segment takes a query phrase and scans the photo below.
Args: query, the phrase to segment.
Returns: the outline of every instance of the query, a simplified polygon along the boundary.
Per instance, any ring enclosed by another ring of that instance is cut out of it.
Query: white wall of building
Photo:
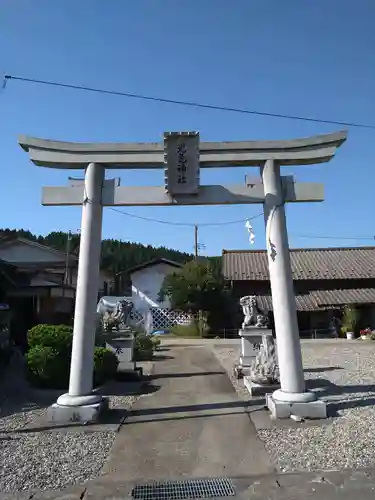
[[[170,302],[167,297],[163,302],[159,301],[158,296],[165,277],[179,269],[166,263],[159,263],[157,264],[134,271],[130,276],[132,284],[132,297],[135,308],[140,311],[153,307],[170,308]]]

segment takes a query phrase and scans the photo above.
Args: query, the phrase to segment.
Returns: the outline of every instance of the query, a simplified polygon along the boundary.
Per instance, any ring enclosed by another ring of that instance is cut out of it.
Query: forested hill
[[[102,259],[101,268],[113,273],[119,272],[154,259],[163,257],[177,262],[184,263],[192,259],[194,255],[163,247],[155,248],[150,245],[146,246],[138,243],[125,242],[111,239],[107,239],[102,241]],[[52,232],[45,236],[39,236],[32,234],[29,230],[0,229],[0,236],[16,236],[28,239],[57,249],[66,252],[67,246],[68,234],[63,232]],[[70,252],[78,256],[79,243],[80,239],[79,234],[72,234],[70,244]]]

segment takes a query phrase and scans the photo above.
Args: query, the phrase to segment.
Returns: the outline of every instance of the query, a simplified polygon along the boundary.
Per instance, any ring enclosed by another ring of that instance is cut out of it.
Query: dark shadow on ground
[[[168,378],[185,378],[199,376],[220,375],[226,375],[226,372],[222,371],[213,371],[211,372],[194,372],[188,373],[190,372],[182,373],[171,373],[159,374],[151,375],[150,377],[151,379]]]
[[[126,408],[111,408],[102,414],[98,422],[87,423],[83,422],[55,423],[44,420],[37,423],[31,424],[23,428],[3,432],[8,435],[17,434],[24,434],[48,431],[57,431],[61,430],[72,431],[81,431],[90,432],[104,431],[108,430],[108,426],[118,426],[122,424],[126,418],[128,411]]]
[[[33,411],[47,408],[57,401],[58,397],[68,390],[36,389],[30,385],[26,378],[26,373],[24,359],[19,357],[14,356],[9,364],[0,381],[0,418],[6,418],[19,413],[25,414],[25,419],[20,419],[20,427],[14,430],[14,432],[22,432],[24,424],[31,418],[27,415]],[[133,373],[133,376],[122,381],[114,380],[108,382],[102,386],[95,389],[95,392],[103,396],[137,396],[154,393],[159,390],[159,386],[155,384],[151,385],[151,381],[149,377],[141,377]],[[121,417],[119,411],[123,411],[125,417],[124,409],[110,410],[105,423],[118,422]],[[25,432],[31,432],[30,427],[34,425],[39,430],[43,430],[43,428],[50,425],[46,422],[42,423],[43,417],[41,419],[37,416],[35,422],[38,420],[39,424],[37,425],[32,422],[26,423]],[[69,424],[61,428],[67,427],[71,428],[73,424]],[[1,427],[8,427],[5,421]]]
[[[129,410],[125,407],[110,408],[101,415],[99,421],[91,423],[77,422],[72,422],[64,424],[48,422],[43,418],[23,427],[6,431],[1,431],[5,434],[12,434],[51,431],[65,430],[70,431],[80,431],[85,430],[85,432],[106,431],[109,426],[117,426],[121,425],[129,414]],[[156,385],[152,385],[146,382],[142,384],[138,383],[120,383],[115,381],[111,381],[96,391],[97,393],[107,397],[116,396],[137,396],[155,393],[160,387]],[[47,406],[56,401],[55,397]]]
[[[155,422],[160,422],[171,421],[169,422],[180,420],[194,419],[212,417],[218,417],[232,415],[237,415],[242,414],[247,411],[243,408],[239,408],[238,411],[217,413],[210,413],[194,415],[195,414],[187,415],[176,415],[172,417],[150,418],[144,418],[140,419],[132,420],[125,419],[122,425],[130,425],[146,423]],[[128,417],[133,416],[130,411]]]
[[[330,371],[342,370],[344,368],[339,366],[335,367],[329,366],[331,367],[317,367],[305,368],[304,371],[306,373],[318,373]]]
[[[127,382],[111,381],[106,384],[95,392],[103,396],[136,396],[155,393],[160,389],[160,386],[154,384],[150,384],[150,378],[145,379],[139,382]]]
[[[339,416],[338,412],[341,410],[363,407],[374,406],[375,404],[375,397],[369,397],[369,398],[354,400],[349,400],[340,402],[336,402],[328,403],[327,406],[333,416]]]
[[[130,410],[129,416],[156,415],[167,413],[180,413],[189,412],[210,410],[232,408],[245,408],[251,405],[251,402],[241,401],[232,401],[230,402],[225,402],[221,403],[189,405],[176,406],[156,408],[135,410]]]
[[[367,385],[353,385],[339,386],[326,379],[316,379],[312,380],[306,380],[307,389],[316,391],[319,397],[328,398],[332,396],[341,396],[341,399],[329,400],[327,402],[327,411],[328,417],[339,417],[339,411],[352,408],[372,406],[375,404],[375,384]],[[358,394],[360,393],[372,393],[368,397],[357,399],[354,398],[348,399],[348,395]]]
[[[190,344],[184,343],[180,344],[176,343],[177,344],[167,344],[164,346],[168,349],[182,348],[193,347],[201,347],[201,345],[194,343],[195,344]]]
[[[310,390],[318,390],[320,396],[331,396],[360,393],[373,392],[375,393],[375,384],[367,385],[353,385],[339,386],[326,379],[312,379],[310,380],[306,380],[307,388]]]
[[[175,358],[173,356],[163,355],[159,355],[158,352],[157,350],[152,360],[153,361],[161,361],[173,359]]]
[[[142,379],[142,378],[139,371],[131,370],[126,370],[118,369],[117,374],[116,372],[115,380],[117,381],[129,383],[139,383]]]
[[[8,381],[0,386],[0,418],[6,418],[19,413],[26,414],[33,411],[47,408],[47,407],[56,402],[57,398],[66,391],[62,390],[50,390],[36,389],[29,385],[26,380],[24,380],[14,386],[9,379]]]

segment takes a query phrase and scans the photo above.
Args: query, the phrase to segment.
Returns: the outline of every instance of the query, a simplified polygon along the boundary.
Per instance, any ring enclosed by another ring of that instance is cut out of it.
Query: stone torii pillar
[[[28,153],[32,162],[39,166],[69,170],[81,169],[85,171],[85,180],[66,187],[43,187],[42,204],[49,206],[82,205],[82,222],[72,356],[69,389],[50,410],[50,419],[61,421],[78,420],[95,420],[105,405],[102,399],[92,392],[93,355],[95,332],[95,315],[98,284],[103,206],[153,206],[251,204],[264,204],[267,223],[267,243],[273,304],[280,370],[281,388],[270,397],[268,403],[273,415],[281,418],[294,413],[304,416],[325,416],[325,405],[305,388],[290,261],[284,207],[284,202],[323,202],[323,185],[315,183],[297,183],[289,176],[280,176],[280,165],[305,165],[329,161],[346,138],[346,132],[342,132],[288,141],[199,142],[199,135],[194,132],[164,134],[164,143],[77,144],[26,137],[19,138],[20,146]],[[257,166],[261,168],[263,183],[247,185],[199,185],[199,168]],[[144,168],[165,169],[164,185],[153,187],[120,186],[116,180],[105,180],[105,169],[125,169]]]
[[[82,207],[81,234],[79,256],[73,336],[72,355],[69,388],[69,393],[61,396],[57,402],[59,406],[76,407],[82,407],[90,420],[90,413],[96,414],[96,410],[100,408],[101,397],[92,393],[93,365],[93,354],[95,337],[92,333],[96,328],[96,312],[101,252],[102,212],[102,188],[105,176],[105,169],[101,164],[91,163],[86,167],[84,180],[85,192]]]
[[[267,396],[267,406],[275,417],[286,418],[293,414],[303,417],[326,418],[326,404],[322,401],[318,401],[314,392],[307,392],[304,377],[300,341],[290,256],[282,186],[280,172],[280,165],[273,160],[267,160],[261,170],[265,196],[264,209],[266,229],[266,240],[275,328],[277,341],[277,350],[280,374],[280,389],[275,391],[271,396]]]

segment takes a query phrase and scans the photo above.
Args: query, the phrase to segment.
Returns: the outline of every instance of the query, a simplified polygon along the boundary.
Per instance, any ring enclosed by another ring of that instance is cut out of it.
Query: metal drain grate
[[[227,478],[217,478],[219,479],[193,480],[156,482],[142,485],[136,485],[132,491],[132,498],[135,500],[172,500],[195,499],[220,497],[235,496],[235,491],[234,486],[231,480]]]

